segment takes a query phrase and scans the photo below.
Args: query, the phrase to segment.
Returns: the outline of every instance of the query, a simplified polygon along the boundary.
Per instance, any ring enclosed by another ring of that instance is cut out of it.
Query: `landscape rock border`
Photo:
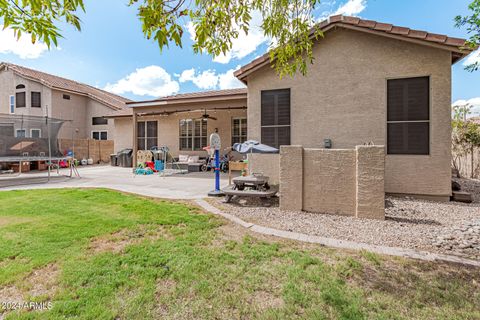
[[[456,256],[432,253],[431,252],[402,248],[381,246],[323,237],[288,231],[281,230],[262,226],[247,222],[231,214],[224,212],[202,199],[198,199],[194,202],[208,212],[222,217],[247,229],[260,234],[274,236],[287,239],[318,244],[325,246],[342,249],[357,250],[367,250],[378,254],[403,257],[432,262],[443,262],[460,264],[475,267],[480,267],[480,261],[462,258]]]

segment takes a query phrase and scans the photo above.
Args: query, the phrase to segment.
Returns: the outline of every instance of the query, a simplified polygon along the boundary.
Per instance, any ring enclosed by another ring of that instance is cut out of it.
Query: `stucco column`
[[[356,146],[356,217],[360,218],[381,219],[385,219],[385,190],[384,186],[385,164],[385,153],[384,146]]]
[[[303,146],[281,146],[280,151],[280,209],[283,210],[300,211],[303,207]]]
[[[137,115],[134,109],[133,112],[132,122],[133,134],[133,162],[132,164],[134,169],[135,168],[137,167],[137,155],[138,147],[137,128]]]

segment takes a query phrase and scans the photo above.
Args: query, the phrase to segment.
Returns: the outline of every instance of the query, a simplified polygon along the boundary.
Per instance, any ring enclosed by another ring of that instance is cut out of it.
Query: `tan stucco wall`
[[[98,102],[92,99],[88,99],[86,109],[86,130],[90,138],[92,138],[92,131],[108,131],[108,140],[113,140],[115,135],[115,127],[113,119],[107,119],[108,123],[107,125],[92,125],[92,117],[101,117],[109,113],[115,112],[113,110]]]
[[[0,113],[9,114],[9,96],[17,93],[16,86],[20,84],[25,85],[25,89],[18,90],[18,92],[26,91],[26,108],[21,108],[15,109],[15,115],[47,116],[65,120],[74,120],[65,122],[59,132],[59,138],[69,139],[73,138],[78,139],[84,139],[91,138],[91,130],[107,130],[109,135],[109,139],[113,139],[114,126],[113,120],[109,120],[109,125],[92,126],[92,117],[100,117],[113,112],[113,109],[85,96],[52,89],[38,82],[27,79],[17,75],[10,70],[6,71],[4,70],[0,72]],[[41,108],[31,108],[31,91],[41,92]],[[72,98],[69,100],[63,99],[63,94],[67,94]],[[28,130],[35,127],[35,125],[25,127]],[[74,133],[77,128],[79,133]],[[41,134],[45,136],[46,132]]]
[[[249,173],[261,173],[264,175],[269,177],[269,183],[273,185],[278,185],[279,183],[280,162],[280,158],[279,154],[248,154],[247,157],[248,159]]]
[[[142,116],[137,118],[137,121],[158,120],[158,142],[159,146],[168,146],[172,155],[176,158],[179,154],[198,155],[203,157],[207,156],[205,151],[193,151],[179,150],[179,123],[181,119],[195,119],[200,117],[204,112],[181,112],[165,116]],[[247,116],[246,110],[242,109],[232,110],[226,110],[208,111],[210,115],[217,118],[219,120],[207,120],[207,137],[217,129],[222,141],[222,150],[231,146],[231,126],[232,118]],[[139,113],[154,112],[161,112],[165,110],[174,110],[179,111],[187,109],[204,108],[210,109],[213,108],[224,108],[233,107],[231,108],[246,106],[246,100],[238,100],[240,101],[218,102],[211,102],[199,105],[193,104],[178,105],[166,107],[149,107],[135,108],[135,112]],[[220,152],[224,153],[225,149]],[[207,145],[209,143],[207,138]],[[132,131],[129,132],[133,135]]]
[[[132,118],[118,118],[116,119],[112,119],[109,121],[114,121],[114,132],[113,136],[114,144],[114,152],[116,153],[126,148],[133,148],[133,135]]]
[[[45,116],[47,111],[47,105],[50,114],[51,102],[51,89],[37,82],[26,79],[14,74],[11,70],[6,71],[4,70],[0,72],[0,113],[9,114],[9,109],[10,103],[9,99],[10,95],[15,95],[16,92],[26,92],[26,107],[15,109],[15,115]],[[31,93],[32,91],[41,93],[41,108],[31,108]],[[16,90],[16,86],[21,84],[25,85],[25,89]]]
[[[85,139],[89,138],[86,122],[87,120],[86,115],[87,97],[75,94],[62,92],[63,91],[53,90],[52,95],[52,117],[60,119],[67,120],[63,125],[59,133],[59,138],[70,139]],[[67,94],[70,96],[70,100],[63,99],[63,94]]]
[[[280,156],[280,210],[303,210],[311,212],[326,213],[341,215],[355,216],[361,218],[384,219],[384,166],[385,158],[383,146],[359,146],[354,149],[322,149],[304,148],[300,146],[282,146]]]
[[[260,99],[262,90],[291,88],[291,145],[302,145],[307,148],[322,148],[324,138],[332,138],[333,148],[351,148],[371,141],[378,145],[386,145],[386,83],[388,78],[431,76],[431,154],[427,156],[386,156],[385,191],[391,193],[446,196],[450,195],[450,154],[451,53],[441,50],[351,30],[337,29],[326,33],[325,37],[314,48],[315,63],[309,66],[307,78],[298,74],[294,79],[287,77],[280,79],[268,65],[248,77],[248,131],[249,139],[260,140]]]

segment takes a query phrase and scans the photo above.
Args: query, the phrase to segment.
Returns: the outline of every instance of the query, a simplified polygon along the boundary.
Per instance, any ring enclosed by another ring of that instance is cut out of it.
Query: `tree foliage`
[[[468,105],[454,106],[454,114],[452,122],[452,131],[453,165],[456,169],[460,171],[460,159],[470,155],[471,163],[471,170],[470,177],[474,178],[478,168],[475,168],[474,159],[474,154],[479,147],[480,149],[480,125],[468,119],[467,116],[470,114],[471,106],[467,104]]]
[[[313,61],[312,49],[314,41],[323,34],[315,26],[313,11],[321,0],[189,0],[128,0],[130,6],[137,8],[144,36],[155,41],[161,49],[173,44],[181,47],[184,41],[186,25],[191,23],[195,31],[195,37],[193,47],[195,53],[207,53],[215,57],[228,52],[232,47],[232,41],[242,33],[248,34],[251,29],[251,21],[253,13],[259,13],[263,19],[261,27],[265,36],[271,40],[270,57],[277,72],[281,75],[293,75],[298,71],[305,75],[307,68],[307,64]],[[65,22],[80,30],[81,26],[77,11],[85,11],[84,0],[0,0],[0,17],[3,21],[4,28],[11,27],[19,38],[24,32],[32,36],[32,42],[43,41],[50,47],[52,42],[55,46],[62,33],[58,26],[60,22]]]
[[[58,45],[58,39],[61,35],[58,25],[59,22],[65,22],[73,26],[78,30],[81,30],[80,20],[76,13],[79,10],[85,10],[83,0],[0,0],[0,17],[3,21],[3,28],[11,27],[19,39],[23,33],[27,33],[31,38],[33,44],[38,40],[42,41],[50,47],[52,43],[56,46]]]
[[[282,76],[287,74],[292,75],[299,71],[304,75],[307,70],[307,64],[313,60],[312,50],[314,40],[321,36],[321,31],[314,28],[313,11],[320,1],[316,0],[221,0],[217,1],[199,0],[189,3],[184,0],[130,0],[130,5],[138,5],[139,16],[143,25],[143,31],[146,37],[154,39],[161,49],[167,46],[172,42],[181,47],[186,23],[191,22],[195,31],[195,37],[193,46],[194,52],[199,53],[205,52],[215,57],[229,51],[232,47],[232,41],[237,38],[241,32],[248,34],[253,12],[259,12],[264,20],[261,26],[264,33],[272,42],[270,56],[278,73]]]
[[[471,15],[465,16],[457,16],[455,19],[457,27],[466,27],[467,31],[471,35],[468,43],[470,47],[475,48],[480,45],[480,0],[474,0],[469,6],[469,10],[471,11]],[[466,67],[467,70],[472,71],[477,71],[480,67],[480,63],[477,62],[473,64]]]

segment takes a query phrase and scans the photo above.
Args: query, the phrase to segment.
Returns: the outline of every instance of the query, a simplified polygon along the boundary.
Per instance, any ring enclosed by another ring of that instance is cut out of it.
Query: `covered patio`
[[[220,135],[222,142],[222,154],[227,152],[233,143],[245,141],[247,136],[247,97],[245,88],[228,90],[204,92],[191,94],[181,94],[156,100],[128,103],[132,111],[132,123],[131,130],[132,136],[133,164],[137,164],[137,151],[142,150],[150,150],[154,147],[167,147],[171,157],[177,158],[181,155],[207,158],[207,152],[203,149],[209,145],[209,135],[215,132]]]

